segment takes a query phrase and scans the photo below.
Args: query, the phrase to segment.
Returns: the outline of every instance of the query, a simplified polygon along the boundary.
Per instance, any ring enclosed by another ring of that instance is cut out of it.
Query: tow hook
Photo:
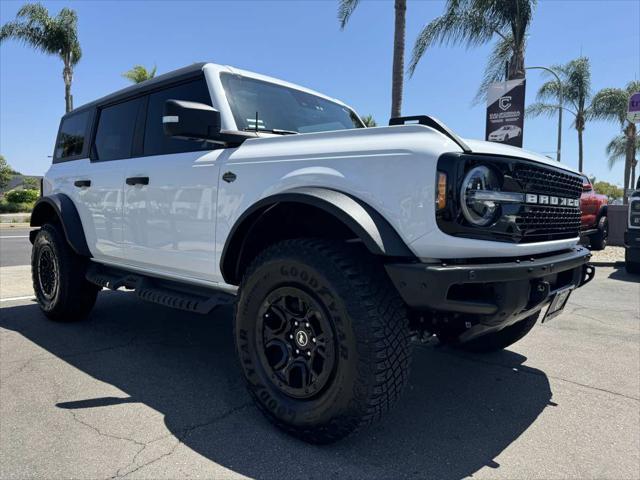
[[[595,274],[595,266],[588,264],[583,265],[582,280],[579,286],[580,287],[584,286],[585,285],[590,282],[594,278]]]
[[[531,308],[539,304],[548,298],[550,291],[550,284],[545,281],[538,281],[534,282],[528,307]]]

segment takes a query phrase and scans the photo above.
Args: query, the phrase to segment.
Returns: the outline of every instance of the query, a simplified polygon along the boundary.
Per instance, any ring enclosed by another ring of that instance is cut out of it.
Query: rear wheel
[[[489,333],[465,343],[457,344],[456,347],[463,350],[476,353],[488,353],[504,349],[526,336],[536,323],[539,316],[539,312],[514,324],[495,332]]]
[[[596,251],[603,250],[606,248],[608,240],[608,220],[607,216],[602,216],[598,223],[598,227],[597,232],[592,235],[590,239],[590,243],[591,249]]]
[[[32,278],[35,295],[40,307],[46,316],[55,321],[69,322],[85,319],[94,305],[99,288],[86,280],[85,276],[88,259],[74,253],[57,224],[45,224],[36,235],[32,251]]]
[[[625,268],[628,273],[635,274],[640,274],[640,262],[631,261],[630,258],[630,249],[626,247],[625,252]]]
[[[270,421],[287,432],[312,443],[328,443],[339,439],[381,417],[398,398],[408,379],[410,358],[410,337],[405,306],[388,279],[381,265],[355,247],[337,242],[299,239],[281,242],[268,248],[254,261],[244,277],[238,298],[234,333],[237,350],[248,388],[258,406]]]

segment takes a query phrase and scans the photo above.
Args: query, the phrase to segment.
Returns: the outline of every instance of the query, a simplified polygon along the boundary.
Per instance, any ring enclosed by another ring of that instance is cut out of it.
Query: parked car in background
[[[628,229],[625,233],[625,259],[626,269],[628,273],[640,274],[640,177],[636,185],[636,189],[629,199],[628,222]]]
[[[580,201],[581,215],[581,237],[584,242],[588,241],[590,245],[591,250],[604,250],[607,244],[609,227],[607,214],[608,196],[599,194],[595,191],[591,182],[586,176],[583,176],[583,190]]]

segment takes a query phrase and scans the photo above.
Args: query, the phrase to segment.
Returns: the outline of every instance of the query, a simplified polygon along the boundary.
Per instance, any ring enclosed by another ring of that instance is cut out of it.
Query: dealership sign
[[[522,147],[523,141],[524,108],[525,92],[525,79],[520,79],[490,84],[487,95],[486,140]]]
[[[636,92],[630,96],[629,100],[627,117],[630,122],[635,123],[640,123],[640,92]]]

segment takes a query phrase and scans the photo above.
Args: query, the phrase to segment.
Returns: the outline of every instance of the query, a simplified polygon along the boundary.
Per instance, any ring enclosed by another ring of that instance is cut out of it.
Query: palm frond
[[[481,103],[486,100],[487,91],[492,83],[499,82],[505,78],[505,66],[512,56],[513,50],[513,38],[511,34],[507,32],[495,42],[488,58],[483,77],[473,102],[474,105]]]
[[[152,70],[147,70],[145,66],[140,65],[136,65],[128,71],[123,73],[122,76],[132,82],[137,84],[145,81],[150,79],[154,77],[157,69],[155,65]]]
[[[482,13],[476,9],[462,10],[458,8],[458,1],[448,0],[446,13],[435,19],[425,26],[417,38],[413,48],[412,58],[409,67],[409,72],[412,76],[418,63],[428,48],[434,45],[450,45],[460,43],[465,43],[469,46],[485,43],[491,39],[500,26],[486,19]]]
[[[617,162],[621,160],[626,160],[627,138],[623,133],[613,138],[606,146],[605,152],[608,157],[608,166],[610,170]],[[640,135],[636,135],[635,142],[636,143],[635,147],[636,155],[640,153]]]
[[[82,54],[78,38],[77,29],[78,18],[76,12],[67,8],[63,8],[56,17],[51,17],[45,7],[38,3],[27,3],[18,10],[15,21],[7,23],[0,28],[0,42],[7,39],[13,38],[44,53],[57,55],[62,58],[69,57],[73,66],[80,60]]]
[[[362,120],[366,127],[376,127],[377,125],[377,123],[372,115],[371,116],[370,114],[363,117],[362,116]]]
[[[339,4],[338,13],[338,17],[340,24],[340,28],[344,29],[354,11],[358,5],[359,0],[340,0]]]
[[[554,105],[546,104],[541,102],[537,102],[532,104],[528,106],[525,112],[526,115],[532,117],[545,116],[549,118],[558,113],[558,106]]]
[[[628,101],[628,94],[625,90],[618,88],[605,88],[596,93],[592,101],[589,116],[590,119],[596,119],[613,121],[617,121],[622,125],[626,120]]]
[[[639,92],[640,92],[640,80],[634,80],[630,82],[629,82],[625,88],[629,96],[634,93]]]

